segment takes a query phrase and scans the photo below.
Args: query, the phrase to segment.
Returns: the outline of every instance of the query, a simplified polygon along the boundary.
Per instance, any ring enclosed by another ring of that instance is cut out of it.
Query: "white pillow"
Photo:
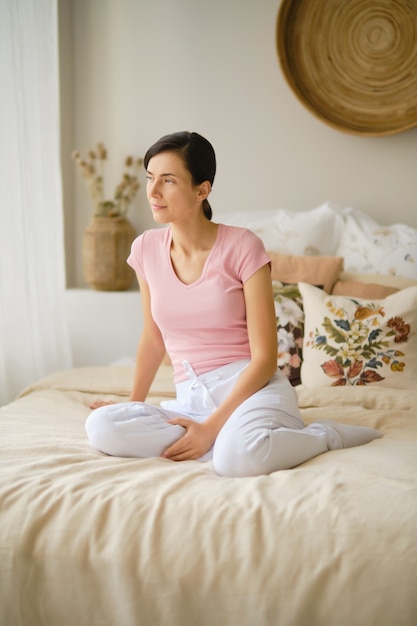
[[[245,227],[251,230],[261,238],[267,250],[277,252],[294,255],[316,255],[333,256],[343,231],[343,217],[336,208],[327,203],[308,211],[294,211],[283,209],[264,209],[251,212],[237,211],[219,214],[219,221],[226,224]]]
[[[414,389],[417,381],[417,287],[408,287],[389,296],[382,300],[373,300],[331,295],[318,288],[306,283],[299,283],[299,290],[302,296],[304,312],[304,327],[303,360],[301,368],[301,382],[308,387],[358,385],[367,385],[389,387],[404,389]]]
[[[403,224],[394,224],[387,226],[380,225],[372,219],[356,209],[347,208],[343,210],[345,224],[335,256],[344,257],[344,268],[346,272],[384,274],[401,276],[417,280],[417,229]]]

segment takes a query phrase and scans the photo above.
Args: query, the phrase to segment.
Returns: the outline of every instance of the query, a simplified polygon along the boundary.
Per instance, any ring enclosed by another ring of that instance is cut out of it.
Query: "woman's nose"
[[[159,185],[157,181],[149,181],[148,184],[148,195],[151,196],[159,196],[160,194],[160,189]]]

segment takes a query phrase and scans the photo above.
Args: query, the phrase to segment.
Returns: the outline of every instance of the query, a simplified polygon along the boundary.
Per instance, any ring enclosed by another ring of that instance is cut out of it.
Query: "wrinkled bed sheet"
[[[214,474],[211,463],[175,463],[165,459],[132,459],[108,457],[88,447],[83,424],[89,412],[87,403],[98,398],[126,400],[133,380],[133,368],[94,368],[59,371],[27,389],[18,400],[0,409],[0,626],[153,626],[416,626],[417,614],[417,391],[399,391],[369,387],[297,389],[305,422],[326,418],[380,428],[384,437],[365,446],[326,453],[294,469],[255,478],[221,478]],[[170,366],[162,366],[148,398],[155,403],[174,393]]]

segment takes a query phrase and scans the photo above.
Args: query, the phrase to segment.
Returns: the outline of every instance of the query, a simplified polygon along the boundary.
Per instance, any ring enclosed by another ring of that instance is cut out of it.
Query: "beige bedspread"
[[[256,478],[234,479],[216,477],[209,462],[175,463],[167,460],[112,458],[90,449],[83,426],[89,411],[86,404],[97,397],[124,398],[130,392],[133,370],[121,367],[76,369],[52,375],[25,391],[21,398],[0,410],[0,626],[368,626],[415,626],[417,622],[417,391],[376,390],[371,387],[307,389],[297,388],[306,423],[322,417],[380,428],[385,437],[365,446],[323,454],[296,468]],[[173,392],[170,367],[162,367],[149,398],[155,403]]]

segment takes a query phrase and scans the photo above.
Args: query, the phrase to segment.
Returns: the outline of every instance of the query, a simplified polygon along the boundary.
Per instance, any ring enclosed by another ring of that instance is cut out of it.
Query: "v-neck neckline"
[[[202,271],[199,277],[194,281],[190,283],[186,283],[181,280],[177,274],[174,267],[171,256],[172,232],[171,227],[169,230],[168,244],[167,248],[168,260],[170,267],[172,273],[178,283],[185,288],[191,288],[197,285],[204,280],[211,259],[219,243],[222,230],[222,225],[217,223],[217,231],[215,240],[212,247],[209,252],[205,261],[203,265]]]

